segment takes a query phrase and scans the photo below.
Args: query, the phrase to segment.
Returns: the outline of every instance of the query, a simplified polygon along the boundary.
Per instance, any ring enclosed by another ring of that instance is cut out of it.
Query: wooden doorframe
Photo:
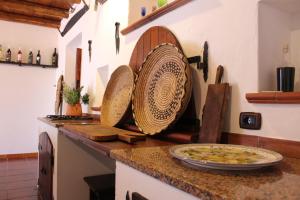
[[[81,71],[82,55],[82,50],[81,48],[77,48],[76,51],[76,67],[75,71],[76,69],[75,78],[75,85],[77,89],[80,88],[81,82]]]

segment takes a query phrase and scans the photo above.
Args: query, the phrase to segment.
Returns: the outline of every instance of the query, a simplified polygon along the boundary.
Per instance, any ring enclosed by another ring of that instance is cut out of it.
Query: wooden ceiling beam
[[[43,5],[45,5],[58,8],[69,9],[73,4],[77,4],[81,2],[81,0],[25,0],[23,1],[31,2]]]
[[[53,28],[59,28],[60,26],[60,20],[55,20],[47,19],[36,17],[32,17],[24,15],[18,14],[14,14],[1,11],[0,12],[0,20],[12,21],[15,22],[31,24],[41,26]]]
[[[12,13],[20,14],[30,16],[32,16],[44,18],[57,19],[61,20],[62,18],[66,18],[70,15],[69,14],[68,10],[51,7],[35,3],[28,2],[24,1],[12,0],[0,0],[0,10],[5,12]]]

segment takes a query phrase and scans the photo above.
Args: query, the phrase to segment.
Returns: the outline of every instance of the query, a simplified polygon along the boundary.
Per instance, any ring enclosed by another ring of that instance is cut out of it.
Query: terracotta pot
[[[80,116],[82,115],[82,111],[81,104],[79,103],[74,105],[66,104],[66,115],[76,116]]]

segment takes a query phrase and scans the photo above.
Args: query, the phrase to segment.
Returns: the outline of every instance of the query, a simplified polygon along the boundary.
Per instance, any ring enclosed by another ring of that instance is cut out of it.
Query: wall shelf
[[[35,67],[48,68],[57,68],[57,66],[50,65],[36,64],[21,63],[15,62],[0,61],[0,64],[6,64],[17,65],[21,67],[27,67],[27,66],[31,67]]]
[[[246,98],[249,103],[270,104],[300,104],[300,92],[279,92],[275,91],[273,92],[264,92],[252,93],[248,93],[246,94]]]
[[[176,0],[162,7],[151,13],[147,15],[146,16],[130,25],[121,31],[122,34],[125,35],[146,24],[149,23],[154,20],[161,16],[166,14],[171,11],[193,0]]]

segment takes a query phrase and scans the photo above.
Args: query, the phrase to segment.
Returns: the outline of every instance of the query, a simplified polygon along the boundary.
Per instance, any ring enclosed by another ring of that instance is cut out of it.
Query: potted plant
[[[88,113],[88,106],[90,98],[90,97],[88,93],[85,93],[82,97],[81,99],[83,104],[83,113]]]
[[[82,115],[82,110],[80,102],[81,98],[81,94],[80,94],[83,88],[84,87],[77,88],[79,89],[73,88],[72,88],[66,84],[64,84],[63,91],[63,95],[64,99],[67,104],[66,109],[66,115],[78,116]]]

